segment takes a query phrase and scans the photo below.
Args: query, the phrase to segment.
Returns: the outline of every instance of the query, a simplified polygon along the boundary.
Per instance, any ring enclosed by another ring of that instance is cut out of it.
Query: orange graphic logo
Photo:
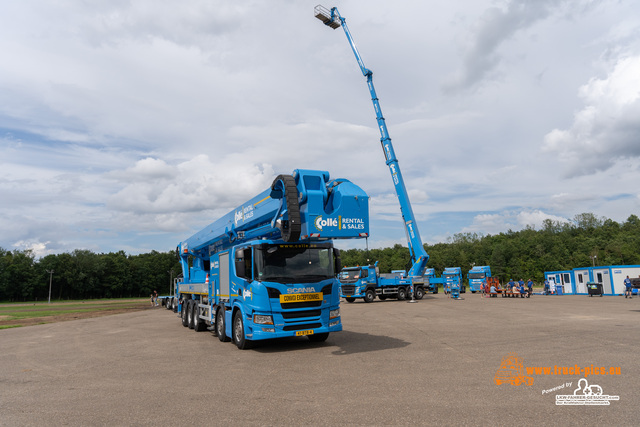
[[[495,384],[499,385],[507,383],[516,386],[524,384],[530,386],[534,383],[534,378],[529,376],[524,375],[525,369],[523,365],[523,359],[519,357],[516,353],[508,353],[502,360],[501,364],[494,377]]]

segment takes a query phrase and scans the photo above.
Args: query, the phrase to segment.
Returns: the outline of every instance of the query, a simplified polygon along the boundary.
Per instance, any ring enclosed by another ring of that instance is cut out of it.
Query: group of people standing
[[[523,279],[520,279],[516,284],[511,278],[507,285],[507,287],[511,295],[516,296],[514,297],[520,296],[521,298],[530,297],[533,292],[533,283],[532,279],[529,279],[525,288],[525,283]],[[499,289],[492,283],[490,287],[487,285],[486,280],[483,280],[482,287],[483,296],[496,297]]]

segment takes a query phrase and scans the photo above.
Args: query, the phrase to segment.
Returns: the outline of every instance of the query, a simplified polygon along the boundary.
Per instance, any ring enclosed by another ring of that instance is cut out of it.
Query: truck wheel
[[[345,299],[348,303],[352,303],[355,302],[355,298],[351,297],[346,297]]]
[[[190,300],[188,301],[187,310],[188,326],[190,329],[194,329],[194,321],[193,312],[194,300]]]
[[[415,289],[414,296],[416,300],[420,300],[424,297],[424,293],[423,289],[419,287]],[[436,293],[435,291],[434,293]]]
[[[375,299],[375,293],[373,290],[369,289],[365,292],[364,302],[365,301],[366,303],[370,303],[374,301]]]
[[[225,309],[221,306],[216,313],[216,332],[220,341],[225,342],[229,341],[229,337],[226,336],[225,327]]]
[[[435,286],[433,293],[434,294],[438,294],[439,290],[438,286],[437,285],[433,285]]]
[[[406,289],[402,287],[400,288],[398,288],[397,295],[397,299],[400,301],[402,301],[406,299]]]
[[[181,304],[181,313],[182,325],[186,327],[188,326],[187,311],[188,307],[187,300],[183,300],[183,301]]]
[[[310,342],[319,343],[317,342],[322,342],[326,341],[329,335],[329,333],[322,333],[318,334],[308,335],[308,338]]]
[[[244,327],[243,323],[242,312],[238,309],[234,315],[233,322],[233,338],[236,345],[241,350],[250,348],[250,341],[245,339]]]

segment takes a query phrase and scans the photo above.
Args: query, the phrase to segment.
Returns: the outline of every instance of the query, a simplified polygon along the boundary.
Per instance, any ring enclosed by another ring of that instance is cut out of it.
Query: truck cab
[[[214,285],[207,297],[219,308],[216,321],[217,333],[226,336],[237,333],[233,340],[245,338],[252,341],[290,336],[308,336],[313,341],[323,341],[329,333],[342,330],[339,315],[339,299],[338,286],[335,276],[337,257],[331,242],[315,243],[289,243],[278,241],[258,240],[213,255],[211,259],[211,277]]]
[[[346,267],[341,270],[338,277],[340,285],[340,296],[348,302],[354,302],[356,298],[363,298],[365,302],[371,302],[375,299],[378,282],[379,271],[377,265]]]
[[[491,277],[491,273],[490,266],[474,266],[468,273],[468,282],[470,291],[473,293],[481,291],[481,287],[483,282],[489,277]],[[461,292],[465,292],[462,289]]]

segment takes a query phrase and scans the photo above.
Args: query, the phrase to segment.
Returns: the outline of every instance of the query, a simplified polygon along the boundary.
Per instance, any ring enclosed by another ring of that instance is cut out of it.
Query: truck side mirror
[[[334,268],[336,276],[339,272],[340,272],[342,267],[340,255],[340,250],[336,248],[333,248],[334,260]]]

